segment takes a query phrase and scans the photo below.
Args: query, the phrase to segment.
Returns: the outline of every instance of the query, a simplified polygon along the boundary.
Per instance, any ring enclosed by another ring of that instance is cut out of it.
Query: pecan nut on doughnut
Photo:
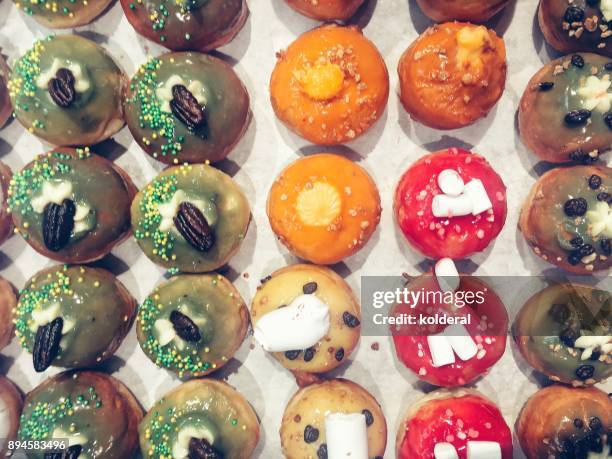
[[[136,302],[124,286],[109,272],[102,269],[82,266],[63,266],[50,267],[41,271],[31,278],[21,292],[15,312],[16,334],[23,348],[32,354],[34,369],[38,372],[43,372],[51,365],[69,368],[82,368],[96,365],[112,356],[121,344],[131,327],[136,313]]]
[[[246,196],[230,176],[210,166],[203,164],[185,165],[166,168],[139,192],[132,203],[131,211],[134,234],[139,245],[147,257],[161,266],[183,272],[198,273],[212,271],[226,264],[237,251],[244,239],[250,222],[250,208]]]
[[[536,182],[522,207],[519,222],[519,228],[528,243],[536,254],[544,260],[568,271],[580,274],[587,274],[608,269],[612,264],[611,249],[612,229],[611,207],[612,203],[612,169],[604,166],[587,165],[553,169],[545,174]]]
[[[167,164],[215,162],[225,158],[244,134],[250,118],[249,97],[245,87],[231,67],[221,60],[208,55],[191,52],[168,53],[150,60],[141,66],[132,79],[124,105],[127,124],[134,138],[145,152],[154,158]]]
[[[141,347],[149,359],[159,366],[175,372],[180,377],[195,377],[204,376],[224,366],[232,357],[244,340],[249,326],[249,318],[247,306],[234,286],[224,277],[218,274],[209,275],[179,275],[156,287],[139,308],[137,323],[137,336]]]
[[[342,26],[327,24],[304,33],[286,49],[277,54],[278,59],[270,80],[270,98],[276,115],[289,129],[310,142],[323,145],[337,145],[353,140],[366,132],[383,115],[389,95],[389,80],[387,68],[380,53],[372,42],[365,37],[359,29],[353,26]]]
[[[530,80],[521,99],[519,110],[519,128],[521,137],[525,145],[543,160],[554,163],[573,162],[590,163],[596,161],[598,156],[612,148],[612,91],[611,84],[612,68],[609,58],[591,53],[580,53],[559,58],[546,65]]]
[[[39,155],[14,176],[8,191],[9,195],[8,204],[12,214],[13,222],[20,235],[38,252],[49,258],[66,263],[86,263],[102,258],[130,234],[130,205],[136,190],[129,176],[120,168],[106,159],[90,152],[88,148],[81,149],[61,148]]]
[[[255,339],[285,367],[297,376],[301,374],[320,374],[330,371],[346,362],[358,343],[360,335],[361,315],[359,303],[347,283],[331,269],[313,265],[299,264],[280,269],[263,279],[263,283],[258,289],[251,306],[251,318],[255,332]],[[292,318],[296,312],[298,317]],[[301,310],[307,314],[300,314]]]
[[[522,355],[532,367],[548,376],[551,380],[577,386],[590,385],[608,378],[612,373],[612,326],[610,322],[612,315],[612,297],[608,291],[573,283],[563,283],[550,286],[536,294],[527,301],[516,318],[513,327],[514,338]]]
[[[139,426],[140,446],[144,459],[162,459],[166,458],[181,459],[201,458],[222,459],[247,459],[251,458],[258,443],[260,435],[260,427],[257,415],[247,400],[237,391],[226,383],[212,379],[197,379],[182,384],[168,393],[154,404]]]
[[[418,5],[424,13],[436,22],[461,21],[480,23],[487,21],[501,11],[509,2],[509,0],[417,0]]]
[[[356,383],[343,379],[332,379],[322,382],[313,384],[299,390],[290,400],[283,415],[280,430],[281,447],[284,457],[290,459],[340,457],[357,457],[382,458],[386,449],[387,429],[386,421],[380,405],[370,393]],[[354,426],[354,430],[348,429],[337,430],[333,424],[339,419],[345,425]]]
[[[15,385],[11,381],[0,375],[0,454],[4,455],[8,454],[9,449],[8,442],[16,439],[23,402],[23,397]]]
[[[396,459],[437,459],[441,457],[456,457],[463,459],[474,457],[481,457],[501,459],[512,459],[512,434],[499,409],[489,400],[473,389],[435,390],[409,408],[401,423],[396,440]]]
[[[63,450],[36,450],[28,451],[28,457],[32,459],[42,459],[64,454],[69,457],[100,459],[134,458],[138,447],[138,425],[144,414],[138,402],[128,389],[119,380],[100,372],[83,371],[68,371],[57,375],[45,381],[28,394],[25,400],[18,435],[18,441],[68,441],[69,447]]]
[[[220,47],[232,41],[245,24],[249,14],[246,0],[184,0],[168,2],[164,0],[121,0],[121,5],[129,22],[139,34],[174,51],[189,50],[206,52]]]
[[[8,345],[13,338],[14,326],[12,318],[14,308],[16,307],[17,303],[16,289],[7,281],[4,278],[0,277],[0,351]],[[0,438],[4,438],[1,435]]]
[[[5,125],[5,124],[10,117],[12,113],[12,107],[7,86],[8,78],[9,80],[10,71],[2,55],[0,55],[0,128]]]
[[[76,35],[51,35],[34,43],[33,47],[14,63],[9,83],[9,91],[16,117],[29,132],[54,145],[65,146],[79,146],[95,144],[107,139],[121,129],[124,124],[122,102],[127,84],[127,77],[105,50],[94,42]]]
[[[560,459],[605,458],[612,457],[612,400],[608,394],[596,388],[571,388],[560,385],[553,385],[540,390],[531,397],[523,407],[516,422],[515,428],[522,450],[528,459]]]
[[[506,53],[504,41],[493,30],[467,23],[451,22],[432,26],[417,38],[403,54],[398,65],[398,71],[400,83],[400,98],[405,110],[417,121],[435,129],[455,129],[469,125],[487,115],[500,98],[505,88],[506,74]]]
[[[612,4],[607,0],[541,0],[539,4],[538,17],[539,24],[545,39],[551,46],[561,53],[582,52],[592,52],[612,56],[612,37],[608,31],[608,25],[612,18]]]
[[[306,16],[314,19],[323,21],[346,20],[353,16],[357,10],[364,2],[364,0],[285,0],[289,6],[298,12]]]
[[[104,12],[111,5],[112,0],[13,0],[14,4],[27,15],[30,16],[43,26],[54,29],[67,29],[85,25],[90,23]]]

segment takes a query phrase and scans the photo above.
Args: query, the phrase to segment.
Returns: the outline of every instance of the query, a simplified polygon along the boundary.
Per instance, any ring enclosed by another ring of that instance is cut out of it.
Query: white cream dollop
[[[48,304],[37,307],[32,310],[32,320],[29,327],[34,333],[40,327],[50,323],[61,315],[61,305],[57,302],[53,302]],[[62,335],[65,335],[73,329],[76,323],[73,319],[63,317]]]
[[[188,198],[187,194],[182,190],[177,190],[169,201],[158,205],[158,210],[162,218],[159,227],[160,231],[168,232],[174,228],[174,219],[178,212],[180,204],[183,202],[188,202],[192,204],[204,213],[205,211],[205,205],[202,200],[192,199]],[[214,224],[207,218],[208,225]]]
[[[595,237],[601,234],[609,238],[612,238],[612,207],[607,202],[599,201],[596,204],[594,209],[587,211],[586,216],[589,223],[589,232]]]
[[[32,199],[30,203],[35,213],[43,213],[46,206],[51,203],[61,205],[64,200],[73,198],[73,187],[71,182],[67,181],[44,181],[39,194]],[[73,233],[76,234],[91,229],[92,222],[87,219],[92,209],[86,204],[80,203],[76,203]]]
[[[198,427],[189,425],[180,429],[177,435],[177,438],[172,447],[172,459],[187,459],[189,456],[189,443],[192,438],[201,439],[205,439],[211,446],[214,442],[214,436],[210,430],[205,427]]]
[[[305,349],[315,345],[328,333],[330,325],[329,307],[315,295],[301,295],[296,298],[287,306],[279,308],[264,315],[260,318],[254,328],[254,338],[267,352],[282,352]]]
[[[85,78],[83,71],[80,65],[73,62],[62,60],[55,58],[52,63],[51,67],[44,71],[41,71],[36,81],[37,87],[41,89],[47,89],[50,80],[56,77],[57,71],[63,68],[70,70],[74,77],[75,81],[74,88],[77,93],[82,93],[86,91],[90,88],[91,84],[87,78]]]
[[[339,413],[330,413],[325,415],[325,431],[328,455],[328,459],[368,459],[368,443],[366,419],[364,414],[360,413],[353,413],[349,414]]]
[[[602,113],[610,111],[612,104],[612,94],[609,90],[612,83],[609,76],[600,78],[595,75],[590,75],[585,81],[584,85],[579,88],[577,92],[583,99],[583,108],[590,110],[596,110]]]
[[[172,75],[166,82],[156,89],[156,95],[160,103],[162,111],[169,113],[171,112],[170,103],[173,99],[172,88],[177,85],[182,85],[186,87],[196,99],[200,105],[205,106],[207,101],[206,91],[205,88],[201,82],[195,80],[188,83],[181,77],[177,75]]]

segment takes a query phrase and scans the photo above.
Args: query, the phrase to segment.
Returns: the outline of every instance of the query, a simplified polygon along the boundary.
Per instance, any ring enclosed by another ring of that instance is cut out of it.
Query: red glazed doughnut
[[[396,459],[435,459],[434,448],[438,443],[447,443],[453,446],[458,454],[459,459],[467,459],[468,442],[496,442],[500,445],[502,459],[512,459],[512,434],[501,413],[495,405],[476,391],[463,389],[454,391],[435,391],[410,408],[403,420],[397,435],[396,446]]]
[[[483,251],[500,232],[504,224],[507,212],[506,195],[506,188],[501,178],[493,169],[484,157],[459,148],[452,148],[430,154],[415,162],[403,175],[396,189],[394,204],[394,211],[398,225],[411,246],[427,257],[436,259],[446,257],[454,259],[465,258],[477,252]],[[490,209],[476,215],[471,214],[451,217],[435,217],[432,210],[432,204],[436,195],[444,194],[438,184],[438,176],[442,171],[451,169],[457,172],[466,185],[475,178],[481,181],[492,205]]]
[[[438,366],[434,365],[432,354],[428,341],[428,336],[443,332],[447,325],[413,325],[393,326],[392,333],[397,356],[403,364],[416,374],[420,379],[434,385],[447,387],[465,385],[485,374],[502,357],[505,352],[509,319],[504,305],[501,300],[491,288],[478,278],[462,274],[459,286],[455,292],[454,298],[459,298],[459,293],[467,300],[469,291],[473,293],[474,300],[467,301],[465,305],[460,308],[441,302],[436,304],[421,302],[415,305],[399,304],[394,306],[392,316],[397,318],[402,314],[407,314],[413,317],[426,316],[431,317],[444,315],[469,320],[465,327],[475,345],[476,355],[464,361],[455,353],[455,363]],[[430,273],[414,279],[406,288],[413,291],[434,292],[440,289],[435,277]]]

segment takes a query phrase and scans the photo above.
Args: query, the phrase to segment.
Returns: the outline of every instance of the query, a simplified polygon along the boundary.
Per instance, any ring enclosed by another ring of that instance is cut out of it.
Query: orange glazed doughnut
[[[404,107],[414,119],[430,127],[440,129],[454,129],[466,126],[487,115],[502,95],[505,86],[506,74],[506,53],[503,39],[497,36],[495,32],[483,26],[455,22],[435,25],[426,30],[405,52],[400,60],[398,68],[401,93],[400,97]]]
[[[389,77],[385,63],[373,43],[363,36],[359,28],[334,25],[324,25],[302,35],[285,50],[278,53],[278,60],[271,77],[270,85],[271,101],[276,115],[285,125],[310,142],[325,145],[339,144],[352,140],[367,131],[382,114],[386,106],[389,93]]]
[[[381,210],[380,197],[375,183],[364,169],[351,161],[340,156],[332,154],[317,154],[297,160],[284,169],[274,183],[270,191],[267,204],[268,217],[272,228],[281,241],[294,255],[317,264],[334,264],[353,254],[366,244],[379,222]]]

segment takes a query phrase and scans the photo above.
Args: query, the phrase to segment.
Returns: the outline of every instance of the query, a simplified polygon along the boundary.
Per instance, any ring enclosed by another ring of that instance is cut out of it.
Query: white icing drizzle
[[[612,104],[612,94],[609,90],[612,83],[608,74],[600,78],[595,75],[590,75],[585,81],[583,86],[580,87],[577,92],[583,99],[583,108],[591,111],[596,110],[602,113],[610,111]]]
[[[178,212],[180,204],[183,202],[189,202],[200,210],[206,218],[207,223],[211,226],[213,226],[215,222],[211,217],[211,212],[207,210],[205,202],[201,200],[189,198],[183,190],[177,190],[169,201],[158,206],[158,210],[162,218],[158,229],[161,231],[167,232],[175,229],[174,224],[174,219]]]
[[[208,443],[212,445],[215,439],[211,431],[205,427],[198,427],[191,425],[187,425],[179,430],[177,437],[172,447],[172,457],[175,459],[187,459],[189,456],[189,443],[192,438],[201,439],[205,439]]]
[[[43,306],[35,308],[32,312],[32,320],[30,326],[30,330],[34,332],[40,327],[50,323],[61,315],[61,305],[57,302],[53,302]],[[76,324],[75,320],[66,317],[62,317],[63,320],[62,335],[65,335],[73,329]]]
[[[592,236],[596,237],[602,234],[608,238],[612,238],[612,207],[607,202],[599,201],[595,205],[594,209],[587,211],[586,216],[589,223],[589,231]]]
[[[186,87],[197,100],[200,105],[205,106],[207,102],[206,90],[203,84],[199,81],[192,81],[188,83],[181,77],[177,75],[172,75],[168,80],[156,89],[156,95],[161,105],[161,110],[168,113],[171,113],[170,103],[173,99],[172,88],[177,85],[182,85]]]
[[[44,181],[39,194],[31,199],[30,203],[34,212],[41,214],[47,205],[51,203],[59,205],[66,199],[74,199],[72,182],[67,181]],[[82,203],[77,203],[75,200],[76,206],[73,233],[76,234],[91,229],[93,222],[88,218],[90,214],[91,210],[89,205]]]

